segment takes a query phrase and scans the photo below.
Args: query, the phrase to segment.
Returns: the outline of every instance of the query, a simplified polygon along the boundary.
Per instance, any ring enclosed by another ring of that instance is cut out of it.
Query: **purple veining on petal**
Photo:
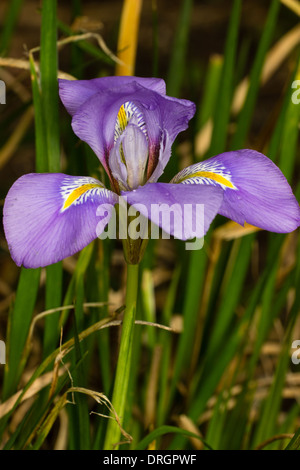
[[[242,225],[246,222],[257,227],[274,232],[283,233],[290,232],[296,229],[300,223],[300,208],[289,184],[279,168],[266,156],[254,150],[243,149],[220,154],[205,161],[193,165],[185,169],[173,178],[171,182],[180,182],[182,184],[223,186],[224,194],[224,200],[218,212]],[[225,179],[220,180],[220,176]]]
[[[108,162],[109,154],[114,146],[115,128],[119,111],[123,104],[129,102],[136,106],[143,116],[148,139],[149,155],[147,174],[148,178],[152,175],[159,161],[160,155],[164,155],[163,165],[160,161],[160,166],[163,170],[170,156],[172,144],[178,133],[186,129],[189,121],[195,113],[195,106],[192,102],[165,96],[152,89],[147,88],[134,80],[119,87],[100,90],[90,96],[79,106],[73,116],[72,123],[73,130],[78,137],[89,144],[110,176],[110,171]],[[168,134],[168,147],[161,149],[162,142]],[[69,82],[71,88],[73,82]]]
[[[102,184],[93,178],[85,177],[76,177],[58,173],[40,174],[26,174],[18,179],[9,190],[4,206],[4,229],[11,255],[18,266],[23,265],[28,268],[33,268],[45,266],[54,263],[74,254],[86,246],[97,237],[97,229],[100,219],[96,214],[99,205],[106,204],[106,209],[109,211],[117,201],[117,195],[104,188]]]
[[[172,145],[178,133],[186,129],[195,112],[195,104],[189,101],[165,96],[165,81],[158,79],[135,77],[105,77],[100,79],[76,81],[59,80],[60,96],[67,110],[72,116],[72,126],[75,134],[92,148],[108,173],[114,190],[122,195],[130,205],[169,234],[183,240],[195,237],[200,238],[204,236],[217,212],[241,224],[248,223],[273,232],[291,232],[300,226],[300,208],[288,182],[278,167],[264,155],[253,150],[243,150],[227,152],[187,167],[174,177],[169,184],[157,182],[170,158]],[[16,264],[31,268],[52,264],[79,251],[98,236],[105,229],[115,204],[119,201],[116,193],[108,190],[98,181],[89,177],[76,177],[57,173],[53,174],[28,174],[18,179],[10,189],[4,204],[4,228],[10,251]]]
[[[149,183],[133,191],[127,192],[122,192],[122,196],[126,197],[129,204],[136,207],[141,214],[148,218],[155,224],[161,227],[165,232],[182,240],[186,240],[195,237],[200,238],[204,236],[217,213],[222,203],[223,197],[223,192],[221,188],[210,186],[203,187],[187,185],[181,185],[166,183]],[[203,223],[196,225],[197,211],[197,205],[204,210],[204,214]]]
[[[110,89],[115,88],[120,88],[135,81],[143,86],[164,95],[166,92],[166,86],[163,79],[142,77],[124,76],[110,76],[105,77],[87,80],[74,80],[59,79],[59,93],[62,101],[69,114],[73,116],[79,107],[93,95],[98,92],[109,92]]]

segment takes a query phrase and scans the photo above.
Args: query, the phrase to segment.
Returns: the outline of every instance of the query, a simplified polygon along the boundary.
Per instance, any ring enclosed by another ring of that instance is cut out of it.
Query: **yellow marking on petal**
[[[126,113],[124,106],[125,105],[122,105],[119,110],[117,117],[117,118],[119,122],[120,128],[123,132],[124,131],[128,123],[128,121]]]
[[[101,187],[101,186],[97,184],[89,183],[90,184],[85,184],[77,188],[71,192],[65,201],[63,208],[63,210],[64,210],[71,206],[74,201],[76,200],[86,192],[91,189],[92,189],[96,187]]]
[[[223,185],[232,189],[235,189],[235,186],[227,179],[221,175],[212,172],[206,171],[200,171],[192,174],[186,175],[184,177],[181,181],[181,182],[185,180],[198,177],[201,178],[208,178],[217,182]]]

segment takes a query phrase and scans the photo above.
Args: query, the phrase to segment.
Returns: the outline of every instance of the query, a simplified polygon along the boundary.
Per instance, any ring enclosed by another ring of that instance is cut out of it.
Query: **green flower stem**
[[[128,384],[130,375],[131,362],[133,339],[136,310],[136,306],[138,287],[138,282],[139,264],[127,264],[126,305],[123,318],[121,340],[113,393],[112,400],[113,407],[118,417],[119,423],[114,419],[110,419],[108,423],[104,446],[104,450],[110,450],[118,448],[118,444],[121,439],[121,430],[120,428],[123,424],[123,418],[126,404]]]

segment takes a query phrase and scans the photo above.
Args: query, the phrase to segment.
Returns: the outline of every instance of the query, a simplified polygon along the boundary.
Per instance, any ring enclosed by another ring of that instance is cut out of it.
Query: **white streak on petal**
[[[225,190],[228,188],[235,190],[237,189],[232,180],[232,175],[229,169],[224,166],[221,162],[211,160],[207,160],[209,161],[200,162],[192,165],[184,169],[180,172],[172,179],[171,183],[194,184],[204,184],[208,185],[221,186]]]
[[[143,133],[136,125],[128,125],[128,126],[124,134],[123,144],[123,149],[127,170],[127,183],[129,188],[133,189],[144,183],[144,178],[146,166],[148,158],[148,145],[147,140]]]
[[[134,103],[127,101],[120,108],[118,113],[116,122],[115,126],[114,139],[115,144],[125,130],[129,123],[137,125],[144,134],[147,139],[147,131],[144,117],[142,113]]]

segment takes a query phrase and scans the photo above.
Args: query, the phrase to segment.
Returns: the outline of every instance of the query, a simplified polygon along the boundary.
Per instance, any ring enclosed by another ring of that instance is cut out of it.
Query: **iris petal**
[[[63,174],[34,174],[25,175],[18,179],[10,189],[6,198],[4,206],[4,228],[7,241],[12,257],[18,266],[23,265],[27,268],[35,268],[45,266],[61,260],[81,250],[99,235],[98,225],[101,220],[97,214],[97,208],[102,204],[106,204],[105,209],[109,212],[116,201],[116,195],[104,188],[102,184],[93,178],[68,176]]]
[[[128,203],[133,206],[144,216],[148,218],[156,225],[162,228],[165,232],[182,240],[187,240],[191,238],[202,238],[209,228],[210,224],[216,215],[222,203],[223,197],[223,191],[218,187],[207,186],[205,187],[193,187],[189,185],[181,185],[165,183],[149,183],[131,192],[122,192],[122,196],[126,196]]]
[[[128,125],[124,134],[124,138],[122,143],[123,151],[127,169],[127,181],[129,189],[135,189],[140,185],[144,183],[144,176],[147,162],[148,158],[148,147],[146,138],[140,128],[135,125]]]
[[[79,107],[73,116],[72,125],[75,134],[93,149],[109,174],[108,156],[114,144],[115,138],[115,128],[119,111],[122,105],[128,102],[136,106],[143,117],[143,122],[146,129],[148,140],[150,172],[148,170],[148,178],[153,172],[159,160],[161,143],[163,139],[164,132],[168,133],[170,143],[172,144],[177,134],[187,128],[189,119],[193,117],[195,110],[195,105],[190,101],[167,97],[150,89],[146,88],[135,80],[119,88],[113,88],[93,94]],[[164,160],[164,167],[171,155],[170,145],[163,154],[167,157]]]
[[[117,116],[116,125],[115,123],[114,143],[120,137],[125,130],[128,124],[135,124],[144,134],[147,139],[147,131],[143,115],[137,107],[131,102],[125,102],[120,108]]]
[[[246,222],[250,224],[272,232],[285,233],[295,230],[300,225],[300,208],[289,184],[279,168],[266,156],[253,150],[244,149],[220,154],[205,161],[191,166],[182,171],[172,179],[172,183],[211,185],[222,187],[224,191],[224,198],[219,213],[233,220],[242,225]]]
[[[105,77],[88,80],[71,80],[59,79],[59,91],[60,97],[67,111],[73,116],[79,107],[93,95],[99,92],[106,92],[115,87],[120,88],[133,82],[139,83],[143,86],[164,95],[166,92],[166,86],[164,80],[155,78],[124,76],[120,77],[112,76],[108,77]]]
[[[133,124],[129,124],[116,142],[110,153],[109,160],[109,166],[113,176],[118,180],[119,184],[122,189],[134,189],[144,182],[145,171],[148,158],[148,149],[147,140],[140,128]]]

